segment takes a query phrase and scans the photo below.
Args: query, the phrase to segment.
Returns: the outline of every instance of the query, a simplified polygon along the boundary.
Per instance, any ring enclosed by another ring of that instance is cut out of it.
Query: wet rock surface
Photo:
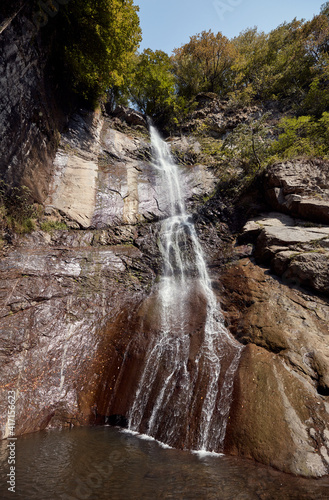
[[[50,238],[49,234],[39,233],[27,237],[1,260],[0,272],[1,312],[1,387],[4,396],[6,387],[17,388],[17,415],[16,434],[20,434],[44,428],[48,425],[64,425],[88,423],[94,402],[94,395],[84,389],[99,376],[98,354],[108,322],[126,309],[130,311],[144,298],[154,281],[155,273],[146,263],[147,257],[135,246],[122,240],[119,244],[109,244],[117,239],[114,233],[107,232],[108,244],[101,243],[105,235],[94,231],[78,232],[57,232]],[[6,425],[6,397],[1,401],[1,437],[5,437],[8,431]],[[130,238],[145,238],[134,229]]]
[[[116,401],[118,419],[123,422],[123,414],[137,380],[140,360],[145,354],[148,336],[157,328],[151,292],[162,267],[157,241],[159,234],[159,219],[166,215],[166,194],[159,189],[159,175],[155,166],[149,162],[150,148],[148,134],[132,127],[124,133],[117,128],[116,120],[99,114],[81,111],[72,117],[66,132],[62,136],[54,163],[53,176],[46,204],[46,213],[50,220],[65,221],[70,229],[61,231],[38,231],[26,236],[13,238],[12,245],[7,245],[0,263],[1,320],[0,337],[2,367],[0,383],[4,390],[1,405],[2,419],[0,423],[1,438],[8,436],[5,388],[15,388],[17,392],[17,413],[20,417],[15,430],[17,435],[49,427],[104,423],[109,416],[113,383],[120,384],[116,379],[129,343],[134,341],[130,364],[123,381],[126,396]],[[183,165],[181,169],[184,195],[187,203],[196,207],[201,197],[214,190],[214,177],[205,167]],[[209,226],[203,237],[209,253],[222,245],[220,235],[205,217],[199,217],[201,223]]]
[[[74,212],[57,207],[57,213],[84,229],[47,233],[40,231],[16,239],[0,261],[1,325],[1,385],[3,389],[15,387],[17,391],[17,411],[20,416],[16,431],[20,434],[48,427],[111,423],[126,425],[128,409],[141,374],[140,367],[157,327],[156,279],[162,267],[157,241],[162,214],[163,194],[158,190],[156,168],[146,159],[149,152],[148,137],[131,129],[129,134],[121,132],[109,118],[83,115],[72,120],[72,126],[63,138],[58,155],[67,151],[72,161],[92,161],[96,172],[94,184],[84,185],[94,193],[89,219],[81,219],[82,210]],[[225,217],[225,208],[216,197],[204,202],[202,195],[213,190],[212,177],[200,167],[182,165],[185,199],[191,209],[196,229],[204,250],[214,289],[221,302],[227,325],[235,337],[246,346],[235,380],[234,395],[225,444],[226,453],[252,458],[293,474],[318,477],[328,473],[329,377],[327,246],[329,231],[326,225],[310,223],[291,214],[272,212],[263,213],[246,224],[234,249]],[[192,340],[191,365],[199,344],[204,318],[204,304],[198,303],[197,296],[191,302],[191,320],[188,326]],[[1,437],[8,434],[4,397],[1,403]],[[173,140],[175,147],[189,148],[192,143],[177,138]],[[182,447],[178,435],[174,446]]]
[[[0,44],[1,55],[8,61],[6,73],[0,74],[0,82],[4,84],[0,108],[1,138],[1,171],[9,181],[20,182],[30,186],[36,199],[45,203],[47,214],[68,224],[69,231],[39,232],[12,239],[0,261],[0,357],[1,365],[0,438],[8,436],[7,409],[7,390],[15,388],[17,397],[17,435],[49,427],[102,424],[107,421],[125,426],[127,411],[140,374],[140,365],[157,326],[155,291],[162,266],[158,247],[159,221],[166,216],[165,195],[159,188],[159,173],[151,161],[150,143],[143,116],[122,106],[113,117],[82,111],[72,117],[60,139],[53,134],[63,117],[52,112],[53,104],[46,88],[37,39],[30,44],[32,33],[26,21],[24,30],[18,20],[6,28],[6,41]],[[267,170],[263,187],[267,208],[246,224],[234,249],[227,223],[227,210],[215,192],[216,180],[212,170],[195,162],[200,153],[200,142],[192,135],[169,138],[182,175],[182,191],[203,247],[213,286],[221,301],[228,328],[245,347],[235,382],[233,402],[225,445],[227,453],[249,457],[287,472],[316,477],[329,473],[329,330],[328,284],[329,280],[329,186],[328,161],[302,160],[277,164]],[[197,108],[183,131],[187,133],[205,122],[210,135],[217,139],[240,124],[258,116],[257,107],[235,111],[212,95],[199,95]],[[194,297],[190,304],[192,319],[186,328],[193,337],[191,364],[198,349],[206,305]],[[26,76],[17,83],[17,71]],[[29,45],[29,52],[21,51],[22,44]],[[31,108],[29,100],[41,103]],[[178,435],[175,446],[182,447]],[[56,159],[52,161],[58,141]]]
[[[328,473],[328,427],[329,423],[328,388],[329,351],[328,336],[329,304],[327,300],[315,297],[300,290],[291,288],[248,259],[243,259],[223,272],[222,281],[224,288],[223,307],[229,328],[239,340],[247,346],[242,356],[235,384],[234,397],[226,438],[226,452],[253,458],[285,471],[308,476],[320,476]]]

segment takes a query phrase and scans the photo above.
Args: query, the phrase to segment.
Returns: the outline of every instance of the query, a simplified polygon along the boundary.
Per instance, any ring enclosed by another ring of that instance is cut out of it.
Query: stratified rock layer
[[[55,232],[51,239],[48,234],[37,233],[23,240],[18,247],[0,261],[0,291],[2,300],[0,333],[1,341],[1,419],[0,423],[1,437],[7,437],[6,389],[15,389],[17,400],[16,435],[44,428],[48,425],[63,425],[89,423],[95,396],[88,388],[101,376],[102,368],[99,363],[100,349],[108,323],[115,317],[127,310],[132,311],[143,299],[154,278],[154,273],[145,262],[147,256],[122,238],[120,242],[112,233],[106,233],[110,245],[99,245],[100,238],[106,235],[91,231],[72,234],[67,240],[67,233]],[[138,233],[131,227],[130,239],[138,238]]]
[[[269,168],[266,175],[265,186],[266,195],[269,202],[274,209],[313,221],[320,223],[329,223],[329,162],[318,159],[312,160],[295,160],[277,164]]]
[[[7,390],[15,390],[17,397],[16,435],[59,426],[111,423],[124,425],[151,336],[158,325],[154,292],[161,265],[157,246],[158,220],[165,216],[164,193],[159,190],[157,167],[150,163],[150,148],[144,117],[132,110],[120,107],[114,119],[96,113],[80,112],[72,117],[61,137],[55,132],[64,121],[52,98],[45,79],[46,53],[31,23],[24,16],[16,19],[8,26],[0,42],[1,57],[5,63],[0,70],[0,121],[1,143],[0,172],[9,182],[26,184],[31,188],[35,199],[45,203],[49,221],[65,221],[70,229],[48,233],[41,231],[15,239],[8,245],[0,262],[0,358],[1,362],[0,437],[8,437]],[[246,345],[235,381],[234,396],[225,444],[226,452],[252,458],[285,471],[308,476],[320,476],[328,473],[329,425],[328,261],[329,235],[329,184],[328,163],[318,160],[279,163],[267,170],[264,187],[268,210],[247,223],[240,238],[243,245],[232,250],[231,238],[223,221],[221,203],[216,197],[204,203],[214,192],[216,181],[212,172],[202,165],[190,165],[200,152],[200,143],[193,136],[171,138],[174,153],[182,165],[184,199],[192,211],[216,292],[221,294],[227,325],[239,341]],[[203,94],[197,97],[199,104],[184,131],[195,130],[204,122],[212,138],[218,138],[259,113],[258,107],[232,111],[212,94]],[[199,335],[204,319],[204,304],[192,298],[190,303],[193,319],[188,325],[193,347],[191,363],[199,345]],[[193,422],[184,422],[194,433]],[[182,446],[179,435],[174,445]]]

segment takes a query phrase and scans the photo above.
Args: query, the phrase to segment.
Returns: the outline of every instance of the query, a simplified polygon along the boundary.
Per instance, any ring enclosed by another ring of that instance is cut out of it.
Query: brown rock
[[[110,114],[111,114],[115,117],[119,118],[120,120],[124,121],[129,125],[137,125],[145,127],[147,126],[146,120],[143,114],[133,109],[120,105],[119,106],[118,105],[112,113],[110,109]]]
[[[243,229],[240,239],[241,241],[255,241],[255,250],[254,254],[258,262],[268,264],[273,272],[287,280],[328,295],[329,257],[328,244],[329,226],[323,226],[307,225],[302,221],[283,214],[275,213],[269,213],[248,222]]]
[[[131,314],[143,298],[153,281],[154,273],[147,265],[145,255],[135,247],[124,245],[105,246],[91,243],[97,233],[61,231],[44,240],[39,233],[22,238],[19,246],[8,253],[0,262],[0,295],[1,299],[0,352],[1,367],[0,386],[18,391],[16,435],[43,429],[48,426],[79,425],[88,423],[93,416],[91,408],[95,401],[96,392],[92,386],[101,376],[106,361],[102,357],[104,336],[108,323],[121,313]],[[6,437],[7,393],[3,390],[0,402],[0,438]],[[109,342],[122,332],[113,329],[107,338]]]
[[[319,450],[319,444],[326,443],[326,438],[323,432],[328,424],[329,416],[321,399],[314,394],[311,385],[309,388],[274,355],[254,345],[249,345],[243,353],[235,385],[234,400],[229,421],[225,448],[229,453],[254,459],[287,472],[308,476],[321,476],[327,474],[329,470],[329,462],[327,453],[328,447],[327,442],[323,451]],[[314,418],[317,422],[317,430],[315,430]]]
[[[321,159],[313,159],[311,160],[297,160],[276,164],[268,168],[265,178],[265,189],[267,198],[273,209],[277,210],[310,220],[317,222],[325,223],[329,223],[329,162]]]
[[[272,277],[264,270],[245,259],[227,269],[221,278],[224,288],[223,307],[226,318],[231,330],[247,347],[242,356],[236,380],[234,399],[227,431],[226,452],[256,459],[285,471],[308,476],[320,476],[328,473],[328,451],[327,429],[329,422],[329,407],[325,398],[329,391],[329,358],[328,333],[329,307],[326,301],[289,288]]]
[[[286,269],[282,274],[285,279],[293,279],[300,284],[314,289],[322,293],[329,294],[329,253],[320,250],[315,250],[311,253],[306,252],[299,254],[295,254],[289,261],[289,263]]]

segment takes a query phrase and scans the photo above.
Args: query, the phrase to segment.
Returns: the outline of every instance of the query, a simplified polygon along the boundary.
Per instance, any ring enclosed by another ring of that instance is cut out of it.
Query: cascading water
[[[220,451],[224,440],[233,387],[234,376],[240,359],[241,345],[233,339],[226,329],[218,302],[212,288],[201,246],[198,239],[192,219],[186,212],[181,186],[179,171],[173,160],[168,146],[160,137],[152,125],[150,129],[155,166],[162,177],[162,188],[167,194],[167,207],[168,217],[162,221],[160,237],[160,248],[163,259],[163,273],[160,280],[156,302],[159,312],[159,327],[148,348],[142,372],[128,418],[128,427],[132,430],[143,432],[173,446],[177,446],[177,436],[179,436],[179,446],[184,448],[213,451]],[[192,336],[195,313],[203,318],[202,326],[197,322]]]

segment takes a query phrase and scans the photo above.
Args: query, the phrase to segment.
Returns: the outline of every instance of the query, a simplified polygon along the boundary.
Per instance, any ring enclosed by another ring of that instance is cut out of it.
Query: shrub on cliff
[[[36,207],[31,202],[31,195],[30,191],[26,186],[14,187],[9,186],[2,180],[0,180],[0,228],[1,232],[8,228],[9,228],[16,232],[21,234],[31,232],[35,227],[34,219],[36,216]]]
[[[138,7],[133,4],[133,0],[75,0],[63,5],[54,19],[53,60],[62,80],[72,87],[77,94],[83,97],[90,103],[96,103],[100,96],[104,94],[108,88],[122,83],[127,67],[128,61],[133,55],[141,40],[141,31],[139,26]]]
[[[245,174],[253,176],[255,173],[265,167],[271,156],[271,146],[273,139],[271,129],[267,121],[269,116],[265,114],[260,118],[238,125],[234,131],[227,135],[223,143],[222,149],[225,160],[234,160],[242,168]]]
[[[304,116],[288,118],[284,118],[280,121],[279,125],[281,132],[277,141],[273,144],[272,151],[280,158],[294,158],[301,156],[322,157],[329,158],[329,113],[325,111],[319,121],[310,116]]]

